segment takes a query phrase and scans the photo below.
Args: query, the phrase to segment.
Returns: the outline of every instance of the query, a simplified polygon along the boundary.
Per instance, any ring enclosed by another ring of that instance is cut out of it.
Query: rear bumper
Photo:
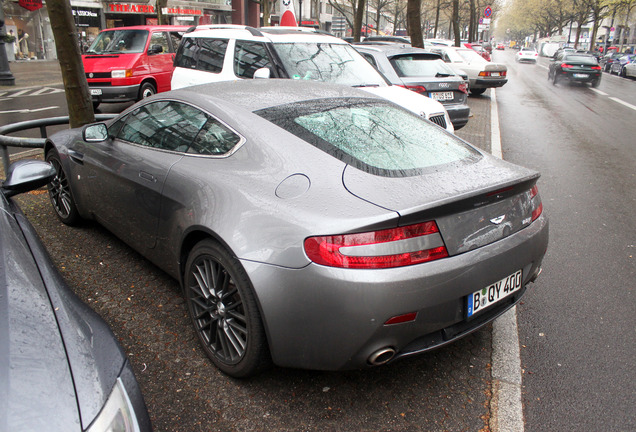
[[[507,83],[507,78],[503,78],[499,79],[476,79],[473,83],[471,80],[470,87],[473,88],[494,88],[501,87]]]
[[[601,71],[593,73],[587,72],[576,72],[577,75],[588,75],[584,77],[578,76],[576,78],[575,73],[569,72],[563,72],[559,73],[559,78],[563,78],[573,82],[593,82],[601,79],[602,73]]]
[[[497,317],[519,300],[527,285],[538,273],[548,242],[548,220],[542,216],[528,227],[502,240],[469,252],[427,263],[392,269],[370,270],[338,269],[311,264],[301,269],[283,268],[250,261],[242,261],[255,289],[267,334],[273,361],[278,366],[325,370],[344,370],[370,366],[368,360],[372,354],[386,348],[394,350],[397,358],[423,352],[451,342],[479,328]],[[515,295],[467,320],[467,296],[519,270],[523,272],[523,288]],[[389,318],[413,312],[417,313],[415,321],[400,324],[383,325]]]
[[[103,102],[107,103],[120,102],[136,101],[138,98],[140,85],[138,84],[123,86],[94,86],[89,83],[89,90],[91,93],[91,98],[93,102]]]

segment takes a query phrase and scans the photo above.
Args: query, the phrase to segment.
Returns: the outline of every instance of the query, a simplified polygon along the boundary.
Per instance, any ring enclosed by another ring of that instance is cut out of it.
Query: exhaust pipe
[[[393,358],[396,353],[394,349],[390,347],[389,347],[378,350],[369,356],[368,361],[369,364],[375,366],[386,364],[388,362]]]

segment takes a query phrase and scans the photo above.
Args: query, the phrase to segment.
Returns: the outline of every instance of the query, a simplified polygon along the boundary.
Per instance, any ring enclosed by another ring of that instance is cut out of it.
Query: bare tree
[[[408,33],[411,39],[411,43],[413,47],[424,48],[423,39],[421,25],[421,0],[408,0],[407,5],[407,27]]]
[[[461,43],[460,29],[459,18],[459,0],[453,0],[452,3],[453,8],[452,11],[452,23],[455,45],[455,46],[459,47]]]
[[[91,98],[81,58],[77,32],[68,0],[48,0],[47,4],[50,21],[56,44],[56,49],[63,78],[69,114],[69,122],[71,127],[78,127],[95,121]]]
[[[365,7],[365,0],[357,0],[356,13],[355,11],[354,21],[352,29],[353,29],[353,37],[355,42],[360,42],[361,38],[361,29],[364,15]]]

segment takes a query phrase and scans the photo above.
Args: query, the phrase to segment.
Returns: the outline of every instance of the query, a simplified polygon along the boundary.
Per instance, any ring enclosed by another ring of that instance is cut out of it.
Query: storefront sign
[[[112,3],[108,5],[108,13],[120,13],[143,14],[156,14],[154,5],[144,4],[116,4]]]
[[[30,11],[34,11],[43,7],[42,0],[19,0],[19,5],[24,8]]]
[[[162,13],[166,15],[179,15],[198,16],[203,16],[203,11],[199,9],[186,8],[178,7],[168,7],[162,9]]]

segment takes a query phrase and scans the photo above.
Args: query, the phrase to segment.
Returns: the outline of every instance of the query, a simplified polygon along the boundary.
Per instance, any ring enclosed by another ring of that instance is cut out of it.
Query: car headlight
[[[95,420],[87,430],[87,432],[139,432],[140,430],[134,411],[133,407],[123,384],[120,378],[118,378],[115,386],[104,406]]]
[[[111,77],[114,78],[122,78],[131,77],[132,75],[132,70],[128,69],[126,70],[115,70],[111,71]]]

